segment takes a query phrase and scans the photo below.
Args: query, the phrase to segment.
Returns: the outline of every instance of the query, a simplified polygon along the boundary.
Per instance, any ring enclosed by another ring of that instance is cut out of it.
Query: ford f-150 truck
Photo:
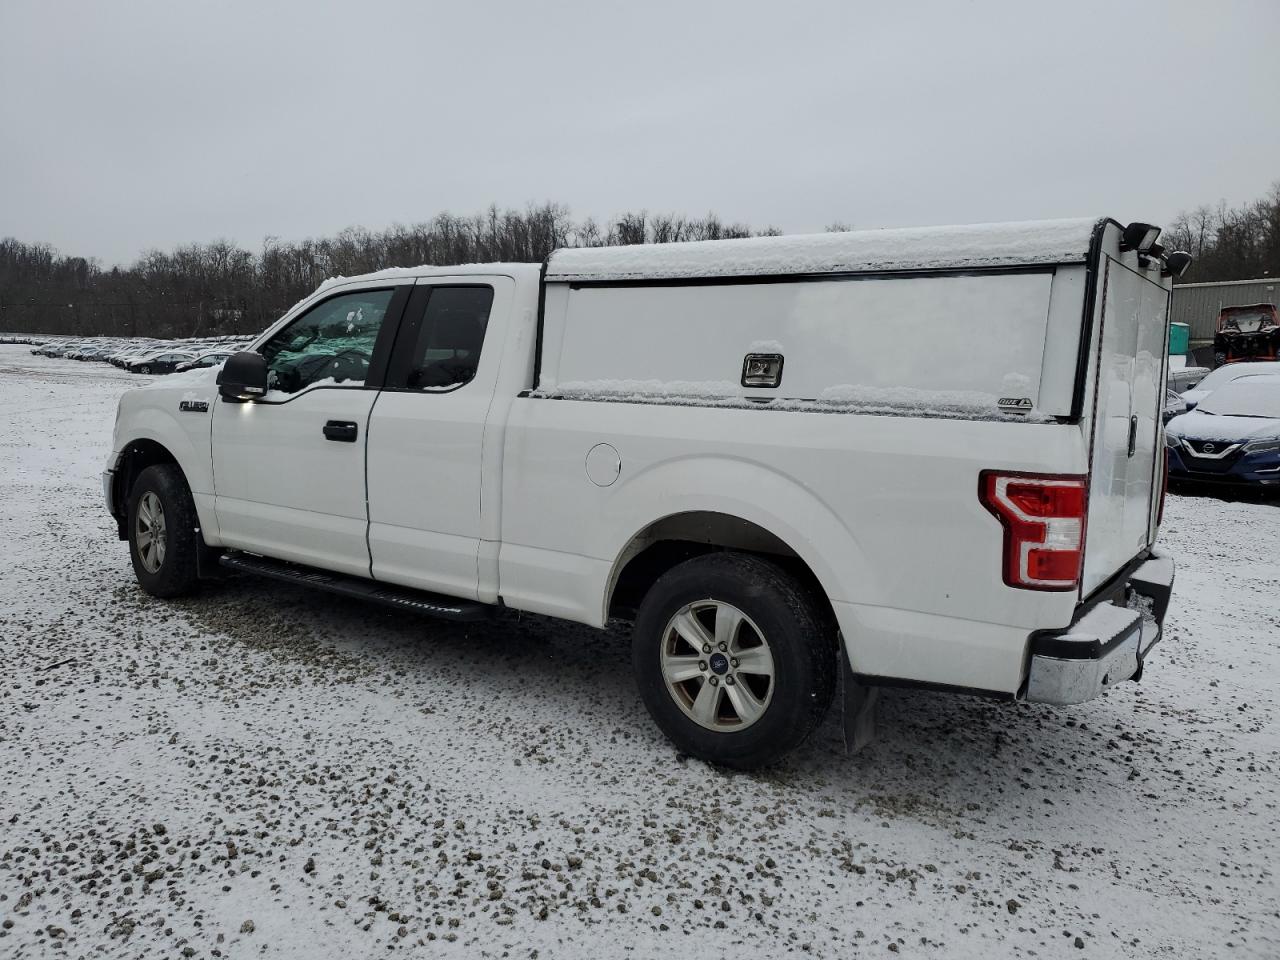
[[[189,592],[202,577],[239,570],[448,618],[476,620],[507,607],[603,627],[611,617],[633,620],[632,661],[641,697],[658,725],[687,754],[747,768],[771,762],[806,739],[839,693],[856,737],[878,686],[908,685],[1057,704],[1082,703],[1139,674],[1160,635],[1174,568],[1156,547],[1166,459],[1162,423],[1171,279],[1190,259],[1161,249],[1156,226],[1100,219],[895,230],[557,251],[545,263],[406,268],[328,281],[217,371],[182,373],[122,396],[103,488],[142,588],[161,598]]]

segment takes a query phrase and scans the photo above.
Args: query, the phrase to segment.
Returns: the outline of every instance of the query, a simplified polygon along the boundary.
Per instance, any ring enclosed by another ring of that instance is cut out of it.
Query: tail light
[[[1078,588],[1083,557],[1087,503],[1086,477],[983,471],[980,476],[979,493],[982,504],[999,519],[1004,528],[1003,579],[1008,586],[1038,590],[1072,590]]]

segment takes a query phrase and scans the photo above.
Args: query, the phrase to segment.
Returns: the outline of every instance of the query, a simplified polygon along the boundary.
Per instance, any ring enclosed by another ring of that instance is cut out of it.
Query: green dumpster
[[[1189,324],[1174,322],[1170,324],[1169,343],[1169,355],[1186,355],[1189,350]]]

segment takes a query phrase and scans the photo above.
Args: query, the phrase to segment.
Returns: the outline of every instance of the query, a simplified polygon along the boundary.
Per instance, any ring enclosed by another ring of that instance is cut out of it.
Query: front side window
[[[366,290],[335,296],[317,305],[271,337],[259,351],[268,362],[268,386],[270,390],[292,393],[317,384],[360,386],[364,384],[380,329],[393,295],[394,290]]]
[[[404,381],[406,387],[421,389],[451,389],[467,383],[475,377],[493,298],[493,288],[488,286],[432,287],[423,319],[409,356],[408,371]]]

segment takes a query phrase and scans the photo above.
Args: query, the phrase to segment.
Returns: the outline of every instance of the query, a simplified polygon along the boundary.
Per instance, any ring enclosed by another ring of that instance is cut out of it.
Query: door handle
[[[1139,419],[1136,414],[1130,417],[1128,445],[1127,454],[1130,458],[1134,456],[1136,449],[1138,423]]]
[[[327,440],[342,442],[355,442],[358,434],[358,428],[356,422],[346,421],[330,420],[323,426],[323,434]]]

